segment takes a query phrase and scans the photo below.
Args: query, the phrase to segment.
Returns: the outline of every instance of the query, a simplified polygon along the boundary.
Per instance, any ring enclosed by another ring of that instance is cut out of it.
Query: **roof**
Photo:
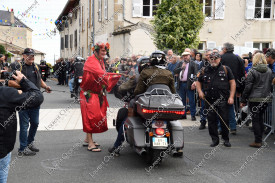
[[[132,31],[134,31],[138,29],[143,29],[151,33],[154,31],[153,26],[142,22],[138,22],[138,23],[131,25],[125,26],[121,28],[119,28],[112,33],[113,35],[117,35],[121,34],[130,33]]]
[[[8,11],[0,10],[0,25],[6,26],[10,26],[12,25],[11,22],[11,13],[13,12]],[[15,16],[14,17],[15,27],[23,27],[27,28],[31,29],[21,21]],[[7,20],[7,22],[4,21]],[[32,29],[31,30],[32,32]]]
[[[80,3],[78,2],[81,0],[68,0],[60,15],[58,17],[56,21],[55,22],[56,26],[57,24],[57,20],[61,20],[63,16],[67,16],[67,14],[71,11],[69,10],[73,10],[76,5]]]
[[[14,44],[10,44],[10,43],[0,38],[0,42],[4,42],[4,44],[2,44],[5,48],[6,46],[6,45],[12,48],[14,50],[8,50],[8,51],[13,53],[16,54],[23,53],[23,52],[25,48],[19,46]],[[36,54],[41,54],[45,55],[46,54],[42,52],[35,49],[32,50],[34,50]]]

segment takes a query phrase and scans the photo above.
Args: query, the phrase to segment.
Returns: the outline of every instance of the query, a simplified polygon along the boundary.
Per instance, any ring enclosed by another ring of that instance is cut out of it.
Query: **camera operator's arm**
[[[8,82],[8,86],[11,87],[16,88],[20,88],[21,87],[20,84],[19,85],[16,81],[12,80],[9,80]]]
[[[14,88],[9,87],[5,87],[5,89],[1,94],[1,98],[3,102],[0,105],[2,107],[11,108],[15,109],[14,108],[18,107],[17,110],[20,109],[20,106],[26,108],[31,108],[39,106],[43,101],[44,99],[42,94],[38,88],[30,81],[26,79],[24,75],[20,72],[18,71],[16,72],[17,76],[13,75],[13,77],[20,85],[23,91],[23,93],[18,90]]]

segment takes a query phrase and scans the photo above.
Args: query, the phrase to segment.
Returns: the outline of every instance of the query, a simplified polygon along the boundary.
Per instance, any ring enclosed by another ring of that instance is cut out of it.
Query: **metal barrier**
[[[269,104],[264,114],[264,120],[263,118],[264,124],[265,126],[271,129],[270,130],[270,131],[264,139],[263,141],[266,141],[269,136],[274,133],[275,129],[275,85],[273,85],[272,103]],[[275,145],[275,142],[274,143]]]

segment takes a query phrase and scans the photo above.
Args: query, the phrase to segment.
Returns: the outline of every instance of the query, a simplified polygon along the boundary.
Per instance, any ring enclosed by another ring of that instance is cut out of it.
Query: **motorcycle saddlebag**
[[[184,147],[184,130],[182,126],[181,122],[177,121],[170,121],[171,128],[172,132],[171,139],[172,137],[171,142],[175,148],[180,148],[180,149]]]
[[[139,147],[145,147],[145,135],[146,127],[143,122],[143,119],[139,117],[128,117],[125,122],[124,124],[125,126],[125,134],[127,142],[131,145],[133,145]]]

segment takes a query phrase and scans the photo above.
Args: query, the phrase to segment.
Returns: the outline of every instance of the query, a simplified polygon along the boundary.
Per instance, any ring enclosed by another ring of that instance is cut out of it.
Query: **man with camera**
[[[15,82],[20,85],[21,90],[17,90],[17,89],[9,87],[0,87],[0,120],[0,182],[5,182],[7,181],[10,159],[11,161],[11,151],[13,150],[16,139],[17,123],[16,110],[39,107],[43,100],[44,99],[42,94],[37,87],[20,72],[16,70],[16,74],[11,76],[16,80]]]
[[[28,156],[32,156],[36,154],[40,150],[33,144],[34,140],[38,126],[39,122],[39,112],[40,106],[39,106],[29,109],[24,109],[19,111],[20,129],[20,137],[19,135],[20,142],[20,146],[19,150],[18,155],[23,156],[23,155]],[[23,57],[23,63],[22,61],[20,70],[26,77],[29,80],[34,84],[35,84],[38,89],[43,88],[44,88],[47,93],[51,93],[51,88],[45,84],[45,83],[41,78],[41,77],[38,66],[34,63],[34,57],[35,53],[33,49],[27,48],[24,50]],[[15,87],[16,88],[20,88],[20,85],[14,81],[9,81],[9,86]],[[29,134],[28,133],[28,129],[30,125]]]

